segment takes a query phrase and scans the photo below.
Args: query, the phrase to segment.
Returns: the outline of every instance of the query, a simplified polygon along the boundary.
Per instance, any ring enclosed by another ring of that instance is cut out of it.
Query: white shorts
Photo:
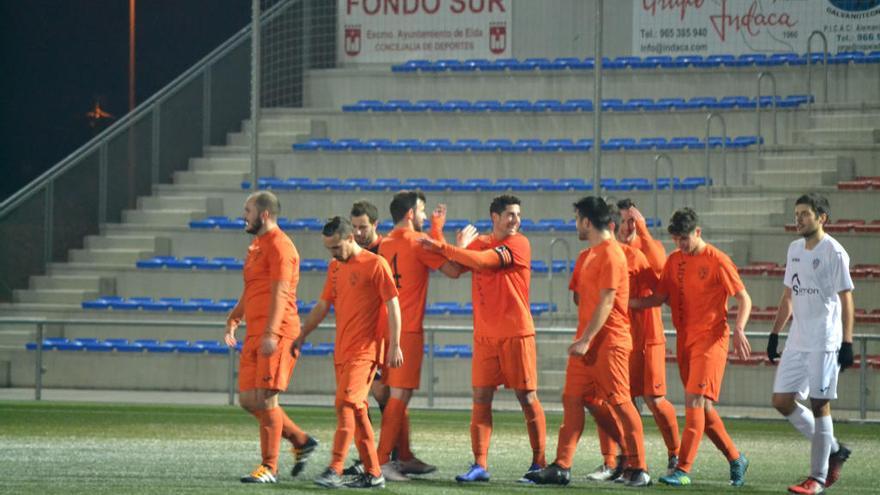
[[[796,393],[799,400],[806,400],[807,398],[832,400],[837,399],[837,388],[839,368],[837,351],[813,351],[809,352],[789,350],[784,350],[776,372],[773,389],[773,393]]]

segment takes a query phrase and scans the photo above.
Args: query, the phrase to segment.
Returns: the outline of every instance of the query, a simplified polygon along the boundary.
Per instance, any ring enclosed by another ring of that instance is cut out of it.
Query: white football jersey
[[[840,347],[842,339],[842,322],[839,292],[855,289],[849,271],[849,256],[838,241],[826,234],[822,240],[811,250],[805,249],[805,239],[798,239],[789,245],[784,283],[791,291],[793,307],[793,319],[785,348],[797,351],[837,351]]]

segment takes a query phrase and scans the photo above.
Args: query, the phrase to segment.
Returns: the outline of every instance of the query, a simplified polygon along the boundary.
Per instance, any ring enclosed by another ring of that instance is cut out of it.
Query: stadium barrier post
[[[565,251],[566,269],[569,281],[572,273],[571,262],[572,258],[571,253],[571,248],[569,243],[566,239],[557,237],[550,241],[548,265],[548,273],[547,277],[548,285],[548,301],[550,305],[548,312],[551,314],[551,324],[555,319],[556,312],[553,305],[554,298],[553,297],[553,263],[554,259],[553,252],[556,244],[562,244]],[[571,300],[566,297],[566,315],[572,311],[570,307]]]
[[[37,401],[41,400],[42,390],[42,374],[44,373],[43,364],[43,351],[44,329],[44,323],[38,323],[37,326],[36,345],[35,364],[35,380],[34,399]]]
[[[203,149],[211,144],[211,134],[212,128],[211,124],[212,118],[212,109],[211,105],[212,95],[212,72],[213,64],[208,64],[202,74],[202,141]]]
[[[823,50],[824,87],[823,88],[823,103],[828,103],[828,43],[827,38],[823,32],[817,30],[812,32],[807,39],[807,94],[811,97],[809,102],[809,112],[811,115],[813,109],[812,86],[812,41],[815,36],[818,36],[822,42]]]
[[[670,156],[664,153],[661,153],[654,156],[654,215],[655,219],[660,219],[659,200],[659,187],[658,183],[659,177],[659,161],[664,160],[669,164],[670,192],[670,210],[674,212],[675,206],[675,191],[674,182],[675,178],[674,171],[674,165]],[[657,227],[655,224],[654,228],[656,232]]]
[[[865,420],[867,417],[867,402],[869,390],[867,384],[868,361],[867,356],[867,347],[868,339],[863,337],[859,338],[860,354],[861,358],[860,363],[859,386],[859,415],[860,419]]]
[[[755,113],[756,115],[756,135],[759,139],[758,144],[758,148],[759,154],[763,149],[763,137],[761,131],[761,120],[760,116],[761,108],[761,82],[764,77],[768,77],[770,81],[773,100],[771,101],[772,108],[773,134],[773,144],[778,145],[777,102],[777,97],[778,99],[776,80],[775,76],[771,72],[763,71],[758,74],[757,80],[756,101]]]
[[[428,332],[429,347],[428,345],[428,374],[429,376],[427,393],[428,395],[427,401],[429,409],[434,407],[435,386],[436,375],[435,377],[434,356],[435,334],[434,329],[426,329]]]
[[[711,186],[710,151],[710,130],[713,119],[718,119],[722,128],[721,145],[722,177],[722,185],[727,187],[726,154],[727,128],[725,119],[722,115],[715,112],[710,112],[707,116],[706,120],[705,137],[705,171],[707,183],[706,185],[707,197],[710,193]]]
[[[595,0],[594,37],[594,66],[593,73],[594,79],[593,104],[593,189],[596,195],[601,195],[601,157],[602,151],[601,146],[602,138],[602,55],[603,19],[603,0]]]
[[[260,0],[252,0],[252,18],[251,35],[252,39],[251,68],[251,123],[250,128],[251,134],[250,138],[251,182],[251,190],[258,191],[258,169],[259,147],[259,137],[258,133],[261,107],[261,94],[260,90],[261,78],[261,19]]]

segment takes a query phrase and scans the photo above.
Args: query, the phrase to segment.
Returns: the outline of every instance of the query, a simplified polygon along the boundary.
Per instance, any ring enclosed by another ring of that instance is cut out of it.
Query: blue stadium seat
[[[493,112],[500,111],[502,105],[500,101],[496,100],[479,100],[475,101],[468,111],[475,112],[480,112],[489,111]]]
[[[527,100],[507,100],[501,105],[500,111],[505,112],[521,112],[532,111],[532,103]]]

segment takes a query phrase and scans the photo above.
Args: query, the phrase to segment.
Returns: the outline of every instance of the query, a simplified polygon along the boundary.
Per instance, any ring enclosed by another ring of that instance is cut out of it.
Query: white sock
[[[814,436],[815,424],[813,412],[799,402],[795,402],[795,410],[785,418],[800,432],[809,440],[812,440]]]
[[[832,417],[828,416],[815,417],[815,432],[812,440],[811,457],[811,476],[824,484],[825,483],[828,469],[828,459],[831,452],[834,441]]]

